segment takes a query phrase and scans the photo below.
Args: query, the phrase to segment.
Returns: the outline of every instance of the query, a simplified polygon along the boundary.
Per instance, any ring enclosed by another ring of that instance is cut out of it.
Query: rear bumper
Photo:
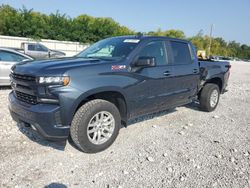
[[[61,123],[60,110],[60,106],[51,104],[46,104],[28,105],[16,99],[16,98],[12,91],[9,95],[9,110],[12,117],[15,121],[20,122],[31,124],[35,131],[39,133],[40,135],[46,139],[51,140],[64,140],[68,138],[69,132],[69,126],[62,126]]]

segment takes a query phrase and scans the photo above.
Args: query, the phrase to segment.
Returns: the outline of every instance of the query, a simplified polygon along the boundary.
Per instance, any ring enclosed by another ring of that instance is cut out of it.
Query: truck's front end
[[[48,139],[64,139],[68,137],[69,131],[69,125],[65,125],[65,122],[63,122],[62,113],[61,107],[59,102],[59,95],[56,95],[56,93],[63,93],[64,88],[59,86],[65,86],[70,82],[70,78],[66,76],[50,77],[36,77],[32,75],[24,74],[19,74],[12,72],[10,76],[11,78],[11,83],[13,91],[9,95],[9,109],[12,117],[15,121],[19,122],[23,122],[30,125],[36,131],[44,137]],[[63,97],[62,94],[60,97]],[[50,91],[54,90],[54,92]]]
[[[16,122],[24,122],[25,124],[30,126],[41,135],[47,139],[55,140],[68,138],[72,116],[71,108],[75,102],[75,98],[79,97],[81,92],[71,86],[72,82],[69,75],[65,73],[73,67],[83,66],[87,62],[82,60],[71,58],[66,59],[44,60],[40,61],[26,62],[13,66],[10,76],[12,91],[9,95],[9,108],[11,115]]]

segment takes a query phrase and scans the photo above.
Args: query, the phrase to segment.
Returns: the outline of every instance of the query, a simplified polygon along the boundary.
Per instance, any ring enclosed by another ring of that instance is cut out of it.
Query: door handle
[[[164,76],[171,76],[171,72],[169,71],[165,71],[164,74]]]
[[[193,73],[198,73],[198,69],[193,69]]]

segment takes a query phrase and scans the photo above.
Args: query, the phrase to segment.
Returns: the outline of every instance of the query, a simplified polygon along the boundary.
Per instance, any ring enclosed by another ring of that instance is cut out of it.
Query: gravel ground
[[[7,108],[7,94],[11,91],[5,88],[0,90],[0,152],[0,187],[124,187],[228,187],[237,187],[241,188],[250,187],[250,63],[242,63],[232,63],[229,92],[221,96],[220,104],[215,112],[207,113],[199,111],[195,104],[177,108],[171,111],[162,112],[154,115],[143,117],[144,121],[140,119],[134,120],[128,128],[121,129],[118,139],[108,150],[97,154],[87,154],[80,152],[69,143],[50,143],[29,132],[12,121]]]

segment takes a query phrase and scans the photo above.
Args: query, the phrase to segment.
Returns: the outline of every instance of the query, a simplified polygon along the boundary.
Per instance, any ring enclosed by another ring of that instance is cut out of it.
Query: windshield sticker
[[[127,43],[139,43],[141,41],[138,39],[126,39],[122,42]]]
[[[111,70],[122,70],[126,69],[126,65],[113,65],[111,68]]]

